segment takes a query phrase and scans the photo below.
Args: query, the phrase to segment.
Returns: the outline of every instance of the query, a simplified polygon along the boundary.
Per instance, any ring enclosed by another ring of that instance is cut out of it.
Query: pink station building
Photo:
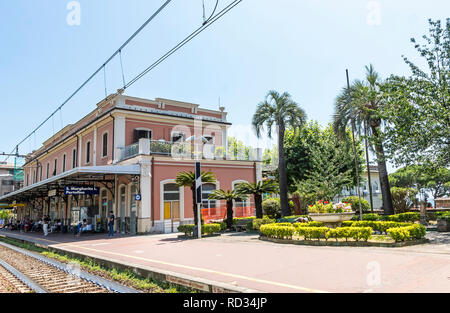
[[[227,154],[227,130],[231,125],[223,108],[219,111],[203,109],[196,104],[164,99],[147,100],[123,95],[115,95],[100,102],[94,110],[77,122],[66,127],[43,143],[41,148],[28,155],[24,168],[24,187],[0,198],[0,202],[17,203],[16,212],[19,219],[28,218],[35,220],[48,214],[52,220],[60,219],[65,226],[75,225],[86,218],[95,231],[106,231],[107,216],[112,210],[116,217],[116,231],[123,233],[163,233],[176,232],[179,225],[193,223],[193,205],[192,192],[189,187],[178,187],[174,181],[181,171],[195,171],[195,162],[200,160],[203,171],[213,172],[217,178],[216,182],[203,185],[203,204],[202,215],[206,222],[223,219],[226,213],[224,201],[208,201],[208,194],[217,189],[232,190],[239,182],[254,182],[262,180],[261,151],[257,149],[251,153]],[[251,199],[235,204],[235,216],[247,216],[255,214]]]

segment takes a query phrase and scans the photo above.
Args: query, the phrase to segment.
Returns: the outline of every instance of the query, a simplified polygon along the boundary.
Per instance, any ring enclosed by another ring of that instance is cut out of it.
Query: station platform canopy
[[[25,201],[33,199],[37,197],[47,197],[50,190],[60,190],[67,186],[79,186],[99,182],[101,183],[110,182],[114,179],[114,175],[131,175],[135,176],[140,175],[140,164],[134,164],[132,165],[121,165],[101,166],[81,167],[70,170],[34,184],[8,194],[0,198],[0,203],[9,203]]]

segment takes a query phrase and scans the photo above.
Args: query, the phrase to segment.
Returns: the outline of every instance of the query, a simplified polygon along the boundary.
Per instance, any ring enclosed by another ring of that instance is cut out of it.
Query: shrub
[[[221,231],[221,224],[215,223],[213,224],[208,224],[202,225],[202,234],[210,234],[217,233]],[[193,230],[195,226],[194,224],[189,224],[185,225],[181,225],[177,228],[179,232],[184,232],[186,236],[194,235],[193,234]]]
[[[359,198],[356,196],[351,196],[344,198],[341,202],[345,203],[349,203],[351,206],[353,211],[354,211],[357,213],[359,213]],[[361,204],[363,213],[368,211],[370,210],[370,206],[367,200],[361,198]]]
[[[304,223],[293,223],[294,227],[323,227],[324,225],[324,223],[316,221],[310,221],[312,222]]]
[[[410,237],[411,236],[409,230],[405,227],[394,227],[396,228],[391,228],[387,229],[387,232],[391,238],[397,242],[404,241],[408,240]]]
[[[291,239],[295,233],[295,229],[292,225],[290,226],[280,226],[277,224],[267,224],[265,225],[261,225],[260,230],[261,233],[266,236],[273,238],[281,239],[288,238],[286,239]]]
[[[380,220],[381,216],[377,214],[373,213],[369,213],[367,214],[363,214],[363,221],[376,221]]]
[[[382,233],[385,233],[389,228],[402,227],[412,226],[414,224],[408,223],[402,223],[391,221],[355,221],[350,224],[345,222],[345,226],[354,227],[370,227]]]
[[[403,213],[389,216],[388,218],[390,221],[403,222],[412,222],[419,221],[420,219],[420,213],[418,212],[406,212],[408,213]]]
[[[264,219],[254,219],[252,224],[252,228],[253,230],[257,230],[259,231],[261,226],[267,224],[273,224],[277,221],[275,219],[271,219],[267,217],[262,218]]]
[[[264,214],[268,216],[269,218],[274,219],[278,218],[281,214],[281,209],[280,200],[276,198],[270,198],[268,199],[263,201],[262,205]]]
[[[304,240],[312,239],[316,239],[321,240],[319,239],[323,238],[327,239],[327,234],[329,230],[327,227],[299,227],[297,228],[296,228],[298,235],[302,236],[306,239]]]
[[[227,225],[226,222],[222,222],[220,223],[221,229],[221,231],[223,231],[227,229]]]
[[[412,188],[408,188],[392,187],[391,190],[392,199],[394,211],[396,214],[399,213],[403,213],[409,211],[413,205],[417,202],[416,197],[416,196],[418,192],[417,190]]]
[[[217,233],[221,231],[221,225],[219,224],[213,223],[215,224],[206,224],[202,226],[202,234],[210,234]]]
[[[450,211],[445,211],[447,212],[436,212],[436,219],[441,220],[450,220]]]
[[[418,224],[414,224],[414,225],[407,227],[406,227],[409,231],[412,238],[415,239],[421,239],[425,237],[426,233],[426,227],[422,225]]]
[[[193,232],[193,228],[196,226],[192,224],[187,224],[189,225],[181,225],[177,227],[179,228],[177,228],[179,232],[184,232],[186,236],[191,235],[192,235]]]

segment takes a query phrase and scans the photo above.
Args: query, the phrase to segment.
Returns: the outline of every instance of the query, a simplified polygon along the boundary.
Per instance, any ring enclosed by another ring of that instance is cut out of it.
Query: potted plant
[[[320,200],[314,205],[309,205],[309,215],[312,220],[322,222],[328,227],[333,228],[339,227],[343,221],[351,220],[355,213],[352,210],[351,204],[347,203],[338,203],[334,204],[331,202]]]

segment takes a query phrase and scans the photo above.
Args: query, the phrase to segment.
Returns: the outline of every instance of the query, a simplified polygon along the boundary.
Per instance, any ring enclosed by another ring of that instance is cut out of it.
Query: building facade
[[[370,197],[369,188],[373,189],[372,190],[373,208],[375,210],[381,210],[383,205],[382,200],[382,195],[380,187],[380,183],[379,174],[377,166],[370,165],[370,170],[371,186],[369,186],[368,179],[368,172],[366,169],[362,174],[362,179],[360,191],[362,197],[370,203]],[[334,199],[335,202],[339,202],[346,197],[351,196],[358,196],[357,188],[356,187],[350,188],[344,188],[341,194]]]
[[[207,200],[208,196],[214,189],[232,190],[238,182],[254,182],[262,179],[260,159],[262,154],[258,150],[253,157],[227,156],[227,130],[230,126],[223,108],[219,111],[203,109],[196,104],[164,99],[149,100],[121,95],[116,95],[100,102],[94,110],[74,124],[69,125],[43,143],[42,147],[28,156],[24,167],[24,188],[0,198],[0,202],[6,202],[26,204],[25,208],[17,208],[18,217],[36,219],[47,213],[53,219],[61,219],[65,225],[74,225],[86,217],[97,230],[105,230],[108,213],[112,210],[116,217],[116,230],[125,233],[175,232],[179,224],[193,223],[193,201],[190,187],[177,187],[174,180],[181,171],[194,171],[196,159],[201,161],[203,171],[212,171],[216,176],[217,182],[203,185],[203,215],[209,217],[222,217],[224,202]],[[237,204],[245,215],[252,211],[251,202]]]
[[[5,162],[1,162],[3,163],[0,163],[0,197],[8,194],[14,191],[14,164],[10,164]]]

